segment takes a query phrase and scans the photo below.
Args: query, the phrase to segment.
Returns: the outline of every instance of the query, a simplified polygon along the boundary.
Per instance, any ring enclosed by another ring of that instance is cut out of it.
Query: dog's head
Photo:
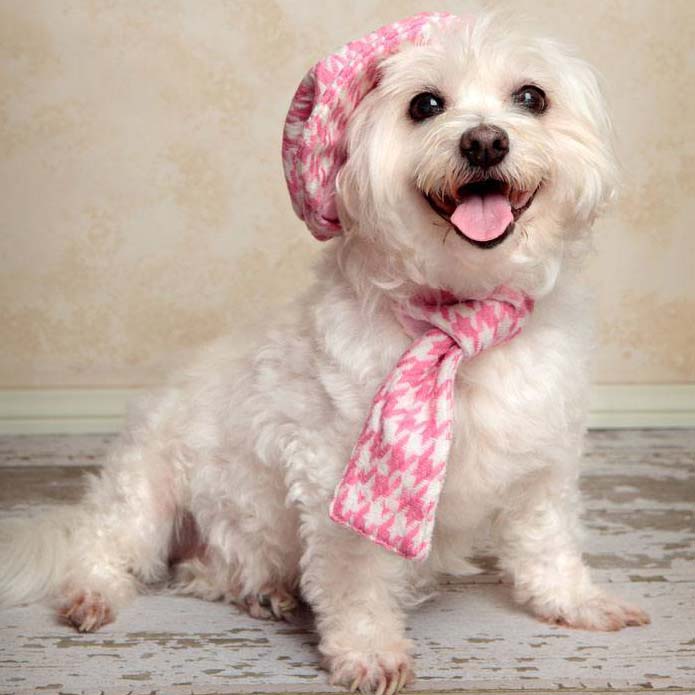
[[[553,41],[529,38],[495,17],[484,17],[471,24],[443,31],[426,45],[409,45],[381,63],[379,83],[358,105],[348,125],[348,157],[337,178],[337,202],[346,242],[367,239],[394,282],[399,279],[431,287],[445,287],[468,296],[481,295],[500,283],[511,283],[538,294],[552,285],[566,248],[584,237],[593,220],[612,193],[615,169],[609,121],[593,70]]]

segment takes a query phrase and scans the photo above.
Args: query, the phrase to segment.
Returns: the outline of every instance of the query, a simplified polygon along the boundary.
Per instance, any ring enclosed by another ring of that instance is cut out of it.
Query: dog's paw
[[[296,597],[284,589],[280,588],[269,588],[262,590],[255,594],[245,597],[243,605],[249,614],[254,618],[268,620],[289,620],[297,609],[298,603]]]
[[[61,620],[73,626],[80,632],[94,632],[102,626],[114,620],[114,611],[101,593],[89,591],[79,591],[65,598],[58,609],[58,614]]]
[[[348,651],[332,657],[326,657],[324,665],[330,674],[330,684],[347,687],[350,691],[376,695],[395,695],[414,681],[414,674],[412,668],[412,659],[404,649],[394,648],[371,653]]]
[[[616,631],[626,627],[639,626],[650,624],[650,619],[647,613],[638,607],[606,594],[601,593],[570,608],[544,615],[541,613],[541,618],[550,623],[580,629],[599,631]]]

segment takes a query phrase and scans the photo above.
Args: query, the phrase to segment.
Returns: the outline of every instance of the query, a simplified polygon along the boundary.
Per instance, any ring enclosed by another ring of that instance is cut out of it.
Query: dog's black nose
[[[465,131],[461,137],[460,144],[461,153],[471,165],[483,168],[488,168],[499,164],[505,157],[509,150],[509,139],[507,134],[502,128],[492,125],[482,124]]]

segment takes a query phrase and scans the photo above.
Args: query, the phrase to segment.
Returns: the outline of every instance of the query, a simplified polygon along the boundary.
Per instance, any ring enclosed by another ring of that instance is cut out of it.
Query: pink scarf
[[[533,307],[533,301],[520,293],[502,287],[487,299],[456,302],[444,297],[438,304],[411,303],[403,311],[402,321],[411,333],[419,334],[380,387],[373,400],[368,416],[334,496],[329,513],[332,519],[383,546],[408,558],[425,560],[430,550],[436,507],[443,482],[452,439],[455,378],[458,366],[463,359],[470,360],[482,351],[509,340],[521,330]]]

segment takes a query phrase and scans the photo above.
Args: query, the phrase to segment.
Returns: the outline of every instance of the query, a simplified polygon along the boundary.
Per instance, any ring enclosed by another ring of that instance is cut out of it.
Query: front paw
[[[377,695],[395,695],[415,680],[412,668],[412,660],[407,651],[407,643],[398,643],[390,648],[382,649],[375,652],[347,650],[325,657],[324,666],[330,673],[330,681],[332,685],[343,685],[353,692],[357,691]]]
[[[73,626],[80,632],[94,632],[104,625],[114,620],[114,610],[101,593],[87,590],[73,592],[63,597],[58,606],[58,616],[64,622]]]
[[[538,611],[540,618],[548,622],[573,628],[598,631],[616,631],[625,627],[640,626],[651,623],[648,614],[638,607],[630,604],[618,598],[603,593],[599,593],[574,605],[550,611]]]

